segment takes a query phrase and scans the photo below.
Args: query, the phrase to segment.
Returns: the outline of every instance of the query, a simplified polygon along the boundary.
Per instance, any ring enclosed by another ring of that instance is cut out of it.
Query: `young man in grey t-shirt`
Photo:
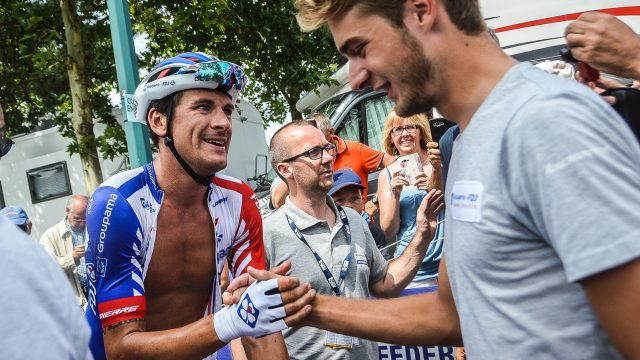
[[[283,205],[265,220],[264,227],[265,252],[268,266],[273,267],[291,259],[292,267],[290,275],[300,278],[301,282],[308,282],[319,293],[350,298],[389,297],[398,295],[414,277],[434,235],[438,211],[443,207],[443,195],[439,192],[433,191],[426,197],[418,211],[417,233],[403,254],[397,259],[387,262],[379,251],[364,219],[351,208],[337,206],[328,194],[333,184],[333,162],[336,151],[335,145],[328,142],[321,131],[308,122],[300,121],[287,124],[272,137],[270,150],[273,166],[286,182],[290,192]],[[309,327],[284,330],[285,342],[292,359],[377,359],[377,343]]]
[[[640,211],[640,147],[628,127],[602,100],[581,85],[553,77],[507,56],[487,34],[478,1],[432,0],[361,0],[348,3],[336,0],[296,0],[300,27],[309,30],[328,24],[338,49],[349,59],[349,84],[356,90],[369,86],[387,90],[400,116],[408,116],[436,106],[444,117],[454,120],[460,127],[447,180],[446,251],[440,265],[439,290],[435,293],[381,301],[357,301],[318,295],[309,307],[288,300],[289,324],[309,325],[381,341],[409,344],[458,345],[462,339],[470,359],[492,359],[496,358],[591,359],[640,358],[640,310]],[[446,322],[442,319],[459,319],[460,323]]]

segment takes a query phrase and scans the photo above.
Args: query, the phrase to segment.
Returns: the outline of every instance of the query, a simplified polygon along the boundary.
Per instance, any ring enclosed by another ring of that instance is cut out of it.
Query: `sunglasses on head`
[[[194,77],[196,81],[212,81],[217,82],[220,89],[224,91],[227,91],[235,87],[237,91],[242,91],[245,87],[247,78],[245,72],[239,65],[225,61],[216,60],[214,61],[199,63],[187,66],[179,71],[177,73],[186,73],[195,72]]]

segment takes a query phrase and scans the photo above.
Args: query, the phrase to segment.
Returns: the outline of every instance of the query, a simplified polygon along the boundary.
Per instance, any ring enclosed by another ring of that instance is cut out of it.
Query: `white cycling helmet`
[[[238,65],[224,61],[200,52],[186,52],[165,60],[156,65],[149,74],[141,81],[134,94],[135,115],[137,120],[146,123],[148,110],[152,101],[161,99],[167,96],[180,91],[199,88],[226,91],[234,104],[237,99],[238,93],[244,89],[247,80],[243,69]]]

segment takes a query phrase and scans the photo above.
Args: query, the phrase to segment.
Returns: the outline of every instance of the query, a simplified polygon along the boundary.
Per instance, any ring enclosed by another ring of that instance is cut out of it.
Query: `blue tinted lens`
[[[217,62],[200,63],[198,69],[195,74],[195,81],[214,81],[218,83],[222,90],[227,91],[235,86],[236,90],[239,91],[243,90],[245,86],[246,78],[244,71],[238,65],[223,61],[215,61]]]

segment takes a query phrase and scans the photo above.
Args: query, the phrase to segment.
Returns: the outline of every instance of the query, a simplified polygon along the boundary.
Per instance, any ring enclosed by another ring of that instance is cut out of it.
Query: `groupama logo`
[[[255,328],[259,315],[259,311],[254,305],[248,294],[245,294],[240,306],[238,308],[237,312],[239,316],[246,324],[252,328]]]

